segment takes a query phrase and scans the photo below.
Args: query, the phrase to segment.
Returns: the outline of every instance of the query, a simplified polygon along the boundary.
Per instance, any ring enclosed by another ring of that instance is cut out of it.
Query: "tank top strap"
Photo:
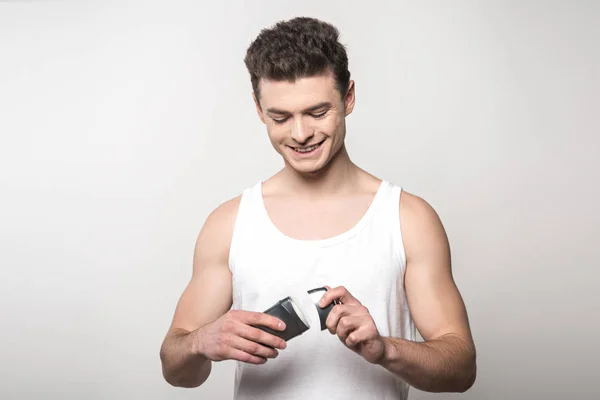
[[[229,267],[231,271],[235,276],[235,265],[239,252],[241,246],[256,229],[260,229],[257,219],[259,203],[260,197],[261,181],[251,186],[247,187],[242,191],[233,230],[229,253]]]
[[[395,254],[404,269],[406,265],[406,258],[401,230],[400,209],[400,201],[403,190],[402,186],[390,182],[384,181],[384,186],[382,190],[380,201],[377,205],[377,216],[379,223],[385,226],[392,239]]]

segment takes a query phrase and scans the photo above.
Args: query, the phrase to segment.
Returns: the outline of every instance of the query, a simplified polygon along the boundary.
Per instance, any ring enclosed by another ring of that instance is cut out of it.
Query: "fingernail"
[[[284,324],[283,322],[279,322],[278,325],[278,326],[280,329],[284,329]]]

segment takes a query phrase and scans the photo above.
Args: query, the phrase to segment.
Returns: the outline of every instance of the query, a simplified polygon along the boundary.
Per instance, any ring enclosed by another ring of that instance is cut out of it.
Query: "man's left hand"
[[[345,287],[341,286],[331,289],[326,285],[327,291],[323,296],[319,305],[323,307],[335,300],[339,300],[342,304],[335,305],[328,317],[326,321],[327,328],[331,334],[336,334],[343,344],[360,355],[369,362],[375,364],[379,362],[384,356],[385,345],[383,337],[379,333],[374,321],[367,308],[358,301]]]

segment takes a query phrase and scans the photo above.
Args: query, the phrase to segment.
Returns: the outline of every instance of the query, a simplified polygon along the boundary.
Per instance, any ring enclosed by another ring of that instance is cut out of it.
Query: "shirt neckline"
[[[259,206],[262,217],[266,222],[266,224],[271,232],[280,239],[286,242],[297,245],[311,247],[324,247],[333,245],[347,240],[354,236],[366,226],[369,221],[383,194],[384,190],[388,185],[387,181],[381,180],[380,184],[367,209],[356,223],[352,227],[341,233],[322,239],[299,239],[289,236],[281,231],[273,222],[266,208],[262,191],[264,180],[260,180],[255,187],[255,193]]]

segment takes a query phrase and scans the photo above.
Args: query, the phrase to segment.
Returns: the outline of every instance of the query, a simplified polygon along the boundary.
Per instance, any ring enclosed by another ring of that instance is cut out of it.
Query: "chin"
[[[315,174],[319,172],[324,168],[326,163],[319,159],[315,160],[299,162],[295,160],[288,160],[288,164],[291,168],[299,173],[311,175],[311,174]]]
[[[297,171],[307,173],[319,171],[326,164],[329,157],[330,149],[326,139],[314,153],[299,155],[296,151],[285,145],[282,154],[285,159],[287,164]]]

